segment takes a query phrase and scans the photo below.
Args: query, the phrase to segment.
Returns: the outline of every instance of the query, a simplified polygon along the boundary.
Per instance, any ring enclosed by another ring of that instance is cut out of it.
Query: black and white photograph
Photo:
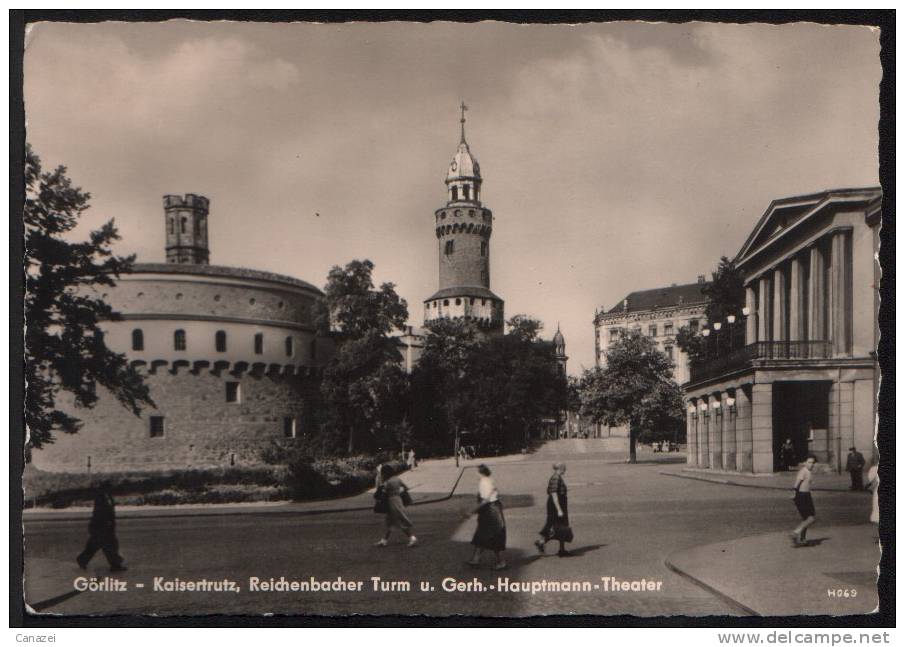
[[[880,449],[895,425],[879,394],[884,379],[881,326],[885,246],[894,208],[881,177],[881,28],[868,22],[659,20],[519,21],[496,20],[139,19],[125,12],[124,20],[39,20],[25,24],[22,69],[24,120],[22,427],[20,433],[22,605],[31,619],[233,616],[495,618],[582,616],[643,619],[867,616],[880,612],[881,537],[894,458]]]

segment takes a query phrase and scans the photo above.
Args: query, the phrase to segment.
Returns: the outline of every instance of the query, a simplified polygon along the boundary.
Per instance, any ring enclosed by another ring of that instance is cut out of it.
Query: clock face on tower
[[[451,164],[451,167],[452,171],[456,171],[457,169],[457,164],[454,160]]]

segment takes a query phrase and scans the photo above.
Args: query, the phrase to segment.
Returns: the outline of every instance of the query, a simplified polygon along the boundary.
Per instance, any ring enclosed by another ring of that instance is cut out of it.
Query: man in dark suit
[[[850,447],[846,463],[846,470],[849,471],[851,478],[851,485],[850,489],[853,491],[860,491],[864,489],[863,482],[863,469],[865,465],[865,460],[862,454],[857,451],[855,447]]]
[[[83,570],[98,550],[102,550],[110,565],[111,571],[124,571],[123,559],[118,551],[118,542],[115,532],[115,506],[112,494],[112,482],[105,481],[100,484],[99,489],[94,501],[94,506],[89,528],[89,538],[84,550],[77,558],[78,564]]]

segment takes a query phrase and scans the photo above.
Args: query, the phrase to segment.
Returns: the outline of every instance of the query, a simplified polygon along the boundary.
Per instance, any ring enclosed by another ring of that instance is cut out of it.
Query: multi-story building
[[[598,311],[594,317],[595,339],[595,361],[597,366],[604,366],[607,349],[623,330],[635,330],[651,337],[657,345],[675,364],[674,375],[677,382],[681,384],[688,377],[688,357],[674,342],[679,329],[687,325],[696,330],[705,320],[706,297],[702,293],[707,284],[704,276],[699,276],[697,282],[692,283],[632,292],[608,311]]]
[[[745,343],[692,367],[686,384],[688,464],[701,468],[762,473],[780,469],[779,446],[789,437],[800,460],[809,452],[838,471],[843,468],[846,450],[853,445],[866,456],[872,455],[878,381],[877,345],[878,341],[879,271],[877,260],[882,194],[878,187],[834,190],[776,200],[766,210],[733,261],[744,275],[746,306],[738,316],[745,326]]]

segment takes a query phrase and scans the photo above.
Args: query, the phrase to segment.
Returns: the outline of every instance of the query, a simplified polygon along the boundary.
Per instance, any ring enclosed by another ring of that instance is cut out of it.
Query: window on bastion
[[[287,336],[285,340],[285,352],[287,357],[292,357],[294,353],[294,342],[292,336]]]
[[[144,349],[143,331],[140,329],[134,329],[132,332],[132,351],[143,351]]]
[[[263,354],[263,333],[256,333],[254,337],[254,354]]]
[[[185,331],[180,329],[174,332],[174,350],[179,351],[186,351],[186,335]]]
[[[215,333],[215,346],[216,352],[226,352],[227,348],[227,341],[226,332],[221,330]]]
[[[151,438],[164,437],[165,433],[165,420],[164,416],[150,416],[149,423],[149,434]]]
[[[239,403],[241,398],[240,382],[225,382],[225,395],[227,403]]]

